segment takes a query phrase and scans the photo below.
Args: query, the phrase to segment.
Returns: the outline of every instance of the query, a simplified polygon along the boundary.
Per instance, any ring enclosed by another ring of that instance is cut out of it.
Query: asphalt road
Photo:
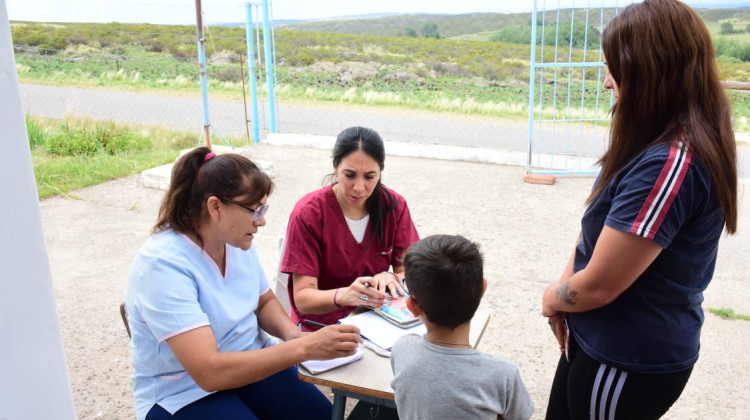
[[[492,117],[478,116],[333,103],[285,103],[278,103],[277,120],[277,132],[334,136],[346,127],[357,125],[373,127],[386,139],[409,143],[430,144],[497,149],[505,151],[527,153],[529,149],[529,122]],[[172,96],[143,93],[21,84],[21,97],[25,112],[30,115],[58,119],[69,115],[134,124],[159,125],[181,130],[202,132],[203,122],[202,102],[200,97]],[[547,167],[547,160],[560,160],[559,156],[584,157],[583,162],[565,158],[564,167],[571,170],[588,169],[590,162],[604,150],[607,133],[604,129],[595,130],[571,123],[557,122],[553,123],[536,123],[533,127],[532,161],[534,166]],[[209,93],[209,118],[213,135],[243,137],[248,131],[244,103],[221,100],[212,100]],[[740,175],[750,176],[750,143],[746,140],[739,143]],[[261,138],[265,138],[269,128],[265,121],[266,109],[260,107]]]
[[[363,125],[376,128],[384,138],[407,142],[505,148],[509,150],[525,150],[528,136],[528,123],[484,117],[456,116],[440,113],[394,110],[381,107],[366,107],[347,105],[279,103],[278,108],[278,131],[285,132],[324,135],[335,135],[345,128],[354,125]],[[22,100],[26,112],[32,115],[50,118],[62,118],[68,114],[115,121],[151,125],[160,125],[183,130],[201,129],[203,122],[201,97],[168,96],[152,94],[23,84],[21,88]],[[209,119],[212,127],[220,133],[229,136],[241,136],[246,134],[244,103],[211,99],[209,93]],[[263,138],[267,131],[267,124],[263,120],[261,134]],[[260,119],[264,118],[265,109],[261,109]]]
[[[528,151],[528,121],[466,115],[333,103],[284,103],[278,104],[278,131],[319,135],[335,135],[345,128],[354,125],[372,126],[386,139],[424,144],[437,144],[459,146],[493,148],[516,151]],[[200,130],[203,125],[201,97],[170,96],[142,93],[21,84],[21,93],[25,111],[31,115],[58,119],[70,115],[75,115],[121,122],[164,126],[185,130]],[[209,122],[218,133],[228,136],[243,136],[246,132],[244,103],[211,99],[209,93]],[[267,126],[264,120],[265,109],[260,107],[261,137],[265,137]],[[562,136],[566,133],[559,125],[556,136]],[[545,137],[554,137],[550,130]],[[565,150],[561,145],[559,151]]]

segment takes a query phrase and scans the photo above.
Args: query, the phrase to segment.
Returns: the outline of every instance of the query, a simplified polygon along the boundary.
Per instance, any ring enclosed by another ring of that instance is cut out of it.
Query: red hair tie
[[[208,152],[204,157],[204,162],[206,162],[215,157],[217,155],[213,152]]]

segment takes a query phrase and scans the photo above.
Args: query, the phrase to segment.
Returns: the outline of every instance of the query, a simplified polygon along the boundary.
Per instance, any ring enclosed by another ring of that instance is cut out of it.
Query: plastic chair
[[[287,225],[287,221],[281,227],[277,242],[278,251],[278,255],[276,267],[276,273],[274,293],[277,299],[285,310],[287,314],[291,314],[291,306],[288,293],[289,281],[290,277],[289,274],[281,272],[281,263],[282,263],[285,250],[285,240]]]
[[[123,303],[121,303],[119,307],[120,309],[120,314],[122,318],[123,322],[129,338],[131,338],[131,332],[129,326],[129,324],[127,318],[127,314],[126,309],[124,301]]]

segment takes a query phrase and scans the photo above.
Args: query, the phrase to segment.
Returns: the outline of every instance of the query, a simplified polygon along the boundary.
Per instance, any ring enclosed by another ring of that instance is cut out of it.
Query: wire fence
[[[611,96],[602,87],[604,72],[598,42],[601,29],[627,1],[602,0],[593,8],[588,0],[585,5],[535,0],[536,14],[475,13],[460,15],[402,15],[372,19],[346,19],[302,23],[276,22],[272,39],[276,66],[273,75],[278,132],[333,136],[351,125],[369,126],[379,131],[385,140],[474,148],[481,161],[488,148],[506,154],[503,162],[526,166],[529,171],[591,172],[594,159],[605,150]],[[43,24],[16,21],[11,25],[26,114],[56,119],[77,116],[135,124],[158,125],[198,134],[203,130],[201,95],[194,25],[97,24]],[[271,130],[262,29],[256,20],[246,32],[243,8],[237,7],[237,25],[206,26],[208,109],[214,144],[243,145],[251,140],[250,124],[256,119],[261,139]],[[259,116],[253,117],[249,65],[254,67]],[[247,59],[248,37],[255,41],[254,57]]]
[[[491,39],[507,26],[528,26],[528,15],[478,14],[459,17],[422,15],[373,24],[347,21],[324,24],[323,28],[276,24],[275,32],[278,132],[331,136],[352,125],[371,126],[388,140],[482,148],[494,148],[516,153],[521,165],[527,136],[524,119],[528,92],[528,42],[504,42]],[[32,24],[12,24],[24,106],[28,114],[54,118],[74,115],[132,123],[155,124],[197,132],[202,128],[195,27],[115,24],[49,25],[44,38],[29,43],[29,38],[39,34]],[[208,92],[211,126],[232,143],[247,142],[251,105],[244,27],[213,26],[206,31]],[[267,92],[258,88],[260,135],[265,138],[269,130]],[[253,61],[258,71],[257,86],[265,84],[263,62],[257,57]],[[252,29],[257,42],[263,39],[263,32]]]

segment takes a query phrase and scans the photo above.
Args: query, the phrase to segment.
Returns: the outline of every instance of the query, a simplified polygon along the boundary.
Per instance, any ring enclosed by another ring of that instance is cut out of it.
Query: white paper
[[[350,324],[358,327],[362,336],[371,341],[380,347],[390,350],[398,338],[403,335],[412,334],[424,335],[427,331],[423,323],[407,328],[400,327],[388,321],[378,314],[372,311],[367,311],[362,313],[344,318],[339,321],[342,324]]]
[[[355,354],[351,356],[347,356],[328,360],[310,360],[302,362],[301,365],[313,374],[324,372],[340,366],[354,362],[362,358],[365,352],[360,348],[358,348]]]

